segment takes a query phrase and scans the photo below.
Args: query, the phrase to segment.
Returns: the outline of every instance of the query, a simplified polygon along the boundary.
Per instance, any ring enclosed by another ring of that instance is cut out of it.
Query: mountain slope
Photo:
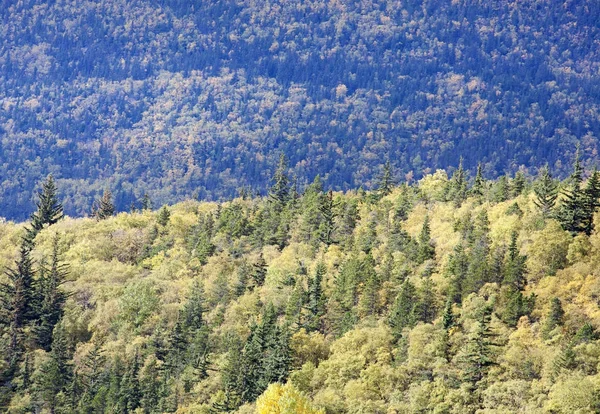
[[[222,1],[209,2],[120,0],[92,2],[1,1],[0,6],[0,146],[0,210],[5,217],[24,219],[29,212],[31,188],[47,173],[54,173],[67,197],[66,210],[70,215],[88,213],[92,198],[108,186],[114,191],[121,211],[147,191],[158,205],[195,195],[208,200],[232,196],[240,186],[264,190],[279,152],[286,152],[297,175],[311,179],[319,172],[327,185],[340,190],[368,184],[386,157],[402,172],[416,175],[457,164],[460,155],[470,170],[481,160],[489,176],[549,162],[555,173],[563,173],[579,141],[586,159],[596,160],[600,109],[598,9],[593,1],[387,1],[337,2],[303,1],[270,2]]]

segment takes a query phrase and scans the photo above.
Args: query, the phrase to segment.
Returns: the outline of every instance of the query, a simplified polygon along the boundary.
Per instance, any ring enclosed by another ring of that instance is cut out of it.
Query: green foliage
[[[506,202],[494,203],[486,188],[481,196],[467,197],[457,209],[455,198],[443,201],[448,182],[440,171],[416,184],[395,186],[385,198],[378,191],[324,192],[319,180],[296,199],[292,194],[278,212],[272,198],[245,198],[215,204],[189,201],[170,207],[167,225],[158,222],[161,212],[122,214],[105,221],[65,218],[36,232],[30,225],[0,223],[0,264],[8,270],[1,278],[2,316],[0,330],[0,408],[9,412],[248,412],[271,384],[289,381],[319,408],[331,412],[473,412],[491,410],[543,412],[546,408],[567,406],[559,398],[569,398],[570,407],[591,407],[591,399],[563,388],[571,379],[599,383],[600,352],[597,273],[599,237],[593,229],[573,237],[549,216],[544,222],[525,194],[530,185],[526,174],[523,192],[517,196],[513,179]],[[521,214],[505,214],[516,203]],[[331,238],[321,237],[328,225]],[[596,188],[588,180],[581,188]]]
[[[42,188],[38,195],[38,200],[36,203],[37,211],[31,215],[32,226],[34,230],[39,231],[46,225],[51,225],[56,223],[64,217],[62,203],[58,200],[57,193],[57,188],[52,174],[50,174],[42,184]]]
[[[115,211],[115,207],[113,203],[113,198],[112,194],[110,190],[106,189],[100,199],[96,201],[92,207],[92,216],[96,217],[97,220],[103,220],[108,218],[114,215]]]
[[[544,217],[551,217],[558,196],[557,185],[550,173],[548,166],[546,164],[539,172],[537,180],[534,187],[534,192],[536,197],[535,204],[541,211]]]

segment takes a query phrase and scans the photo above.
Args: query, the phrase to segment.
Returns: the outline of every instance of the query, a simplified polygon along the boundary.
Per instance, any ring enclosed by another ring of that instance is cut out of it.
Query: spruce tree
[[[171,214],[167,206],[165,204],[160,210],[158,214],[157,221],[158,224],[163,227],[167,226],[169,222]]]
[[[388,322],[392,330],[393,337],[397,340],[402,336],[402,330],[406,327],[412,327],[416,320],[415,310],[418,300],[417,292],[414,286],[410,281],[406,280],[403,284],[397,296],[390,315]]]
[[[273,183],[269,192],[269,200],[275,204],[277,210],[282,210],[289,200],[290,194],[290,180],[287,171],[288,169],[286,155],[282,153],[280,156],[278,166],[273,176],[272,181]]]
[[[380,282],[379,278],[375,270],[375,264],[371,253],[368,253],[366,259],[362,262],[361,281],[362,288],[358,305],[358,311],[360,316],[363,317],[375,316],[379,313],[378,294],[379,294]]]
[[[148,194],[146,193],[144,193],[141,204],[141,210],[144,211],[151,210],[152,208],[152,203],[150,198]]]
[[[329,191],[326,196],[322,197],[322,201],[319,208],[322,218],[319,228],[319,237],[321,242],[329,246],[334,243],[333,234],[336,228],[335,220],[337,215],[336,213],[336,209],[338,205],[334,200],[332,191]]]
[[[435,249],[432,243],[431,238],[431,233],[429,221],[429,216],[426,214],[423,224],[418,240],[418,262],[422,263],[427,260],[435,258]]]
[[[449,299],[446,303],[442,317],[442,324],[443,328],[447,331],[449,330],[456,325],[456,316],[454,315],[453,308],[453,301]]]
[[[562,326],[565,313],[562,307],[562,304],[559,298],[554,297],[551,301],[551,306],[544,325],[543,330],[546,336],[553,330],[557,327]]]
[[[64,216],[62,203],[58,200],[57,193],[57,188],[52,174],[50,174],[42,185],[42,189],[38,193],[38,201],[36,202],[37,210],[31,217],[31,224],[34,230],[37,231],[41,230],[46,225],[50,225],[54,224],[63,218]]]
[[[547,164],[542,168],[540,169],[537,180],[534,187],[534,192],[536,197],[534,201],[535,204],[541,212],[544,218],[551,217],[558,196],[557,185],[550,172]]]
[[[63,313],[63,308],[67,298],[67,294],[63,291],[61,287],[64,282],[67,275],[67,266],[61,260],[59,248],[60,248],[60,238],[56,234],[53,239],[52,250],[49,267],[43,270],[41,277],[37,284],[38,296],[40,300],[38,314],[39,318],[34,329],[37,339],[37,343],[42,349],[49,350],[52,340],[52,333],[56,325],[61,318]]]
[[[521,170],[517,171],[513,180],[512,179],[511,188],[511,195],[513,198],[518,196],[521,195],[525,188],[526,183],[526,179],[525,176]]]
[[[393,176],[393,172],[391,164],[389,160],[387,160],[383,167],[383,171],[379,179],[377,187],[377,192],[380,197],[386,196],[390,194],[395,184],[395,181]]]
[[[460,206],[467,197],[467,184],[466,173],[463,167],[463,160],[461,156],[459,163],[459,165],[454,173],[449,183],[448,198],[454,202],[455,206]]]
[[[526,284],[526,256],[520,255],[517,244],[518,233],[514,230],[511,235],[511,241],[508,250],[508,257],[505,266],[505,273],[503,281],[503,285],[508,285],[518,291],[523,290]]]
[[[0,283],[0,324],[8,334],[8,345],[4,355],[9,371],[14,372],[24,350],[23,330],[26,325],[37,318],[38,303],[35,286],[33,263],[31,256],[31,245],[23,238],[19,251],[19,255],[14,268],[10,268],[5,271],[7,282]]]
[[[256,286],[261,286],[264,284],[267,272],[267,265],[262,252],[259,255],[257,262],[253,264],[253,270],[251,274],[251,278],[252,278]]]
[[[113,203],[113,198],[112,194],[110,190],[106,189],[103,194],[100,200],[94,203],[92,211],[94,217],[98,220],[103,220],[108,218],[114,215],[115,211],[115,207]]]
[[[572,233],[584,232],[588,229],[589,211],[586,201],[586,194],[582,187],[583,175],[583,168],[580,161],[579,149],[578,147],[572,173],[569,178],[567,187],[563,191],[564,198],[559,212],[558,217],[564,229]]]
[[[600,204],[600,174],[595,167],[592,173],[588,180],[584,189],[585,205],[585,209],[586,215],[583,223],[584,227],[584,231],[587,235],[591,235],[593,228],[593,216]]]
[[[492,339],[495,335],[492,331],[490,327],[492,308],[486,305],[480,312],[468,336],[464,352],[460,360],[463,367],[463,379],[469,386],[471,390],[477,391],[479,387],[479,383],[485,378],[491,366],[495,364]],[[476,394],[475,398],[480,397]]]
[[[326,266],[321,262],[317,264],[314,278],[310,281],[307,296],[306,311],[307,309],[307,319],[305,326],[307,332],[316,331],[322,331],[322,319],[325,313],[325,297],[322,286],[324,277],[326,273]]]
[[[482,165],[481,163],[478,163],[477,170],[473,185],[471,189],[471,193],[476,196],[483,196],[486,184],[485,180],[483,176]]]

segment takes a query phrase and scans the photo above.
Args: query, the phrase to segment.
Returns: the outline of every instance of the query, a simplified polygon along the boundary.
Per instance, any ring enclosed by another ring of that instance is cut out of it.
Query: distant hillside
[[[107,186],[117,195],[117,207],[124,210],[147,191],[157,205],[195,195],[207,200],[232,196],[240,186],[263,191],[281,150],[287,154],[293,171],[309,180],[320,171],[325,185],[338,190],[369,185],[388,156],[401,175],[412,171],[416,178],[439,167],[456,166],[461,155],[470,170],[481,160],[489,177],[526,166],[534,169],[548,161],[554,173],[564,174],[577,142],[581,142],[585,160],[596,159],[600,127],[600,9],[594,1],[439,1],[217,1],[195,2],[180,0],[22,1],[0,0],[0,216],[22,219],[29,214],[31,191],[43,175],[53,172],[67,197],[66,210],[70,215],[88,213],[92,199]]]

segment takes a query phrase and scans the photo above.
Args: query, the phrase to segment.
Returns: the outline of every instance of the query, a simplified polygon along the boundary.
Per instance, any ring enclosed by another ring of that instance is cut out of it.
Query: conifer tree
[[[379,311],[378,296],[380,285],[380,281],[375,269],[375,264],[371,253],[368,253],[367,256],[363,262],[361,268],[361,272],[362,290],[358,304],[358,311],[360,316],[365,317],[377,315]]]
[[[141,206],[141,210],[144,211],[151,210],[152,208],[152,203],[150,198],[148,194],[145,192],[142,199]]]
[[[429,221],[429,216],[426,214],[423,224],[419,237],[418,242],[419,249],[418,250],[418,260],[420,264],[427,260],[435,258],[435,249],[432,244],[431,237],[431,233]]]
[[[67,275],[67,266],[61,260],[59,248],[60,238],[56,234],[53,239],[52,250],[49,268],[43,270],[41,277],[37,284],[37,295],[40,300],[38,312],[39,318],[34,329],[37,339],[37,343],[42,349],[49,350],[52,340],[52,333],[56,325],[61,318],[63,313],[63,308],[67,298],[67,294],[61,289]]]
[[[286,156],[282,153],[280,156],[278,166],[273,176],[272,181],[273,183],[269,192],[269,200],[275,204],[277,210],[281,210],[288,203],[290,195],[290,180],[286,170],[288,169]]]
[[[514,230],[511,235],[511,241],[508,250],[508,257],[505,266],[505,274],[503,284],[508,285],[519,291],[523,290],[526,284],[526,256],[520,255],[517,244],[518,233]]]
[[[463,160],[461,156],[458,167],[455,171],[449,183],[448,198],[453,201],[456,206],[460,206],[467,196],[467,183],[466,174],[463,168]]]
[[[333,223],[334,213],[332,204],[327,206],[321,180],[318,174],[312,182],[306,189],[301,200],[301,207],[300,234],[303,241],[316,245],[323,238],[325,230],[331,230],[333,233]],[[329,208],[327,212],[330,216],[331,221],[329,224],[330,228],[326,229],[323,218],[322,207]],[[332,198],[329,203],[333,203]]]
[[[261,286],[264,284],[267,272],[267,264],[261,251],[259,255],[257,262],[253,264],[253,270],[251,276],[256,286]]]
[[[160,226],[165,227],[169,222],[171,214],[167,206],[165,204],[160,210],[157,218],[157,222]]]
[[[332,191],[329,191],[326,196],[322,197],[321,205],[319,209],[322,217],[321,223],[319,227],[320,241],[329,246],[334,243],[333,234],[336,228],[335,220],[337,215],[336,212],[337,204],[334,200]]]
[[[294,288],[288,300],[285,312],[286,321],[291,327],[295,329],[299,328],[302,324],[302,309],[305,303],[306,299],[306,293],[304,289],[303,285],[300,279],[298,279]]]
[[[460,304],[462,301],[463,293],[465,289],[464,286],[467,276],[469,267],[469,258],[462,243],[459,243],[454,249],[450,257],[448,268],[450,278],[450,286],[448,294],[449,299],[454,303]]]
[[[586,201],[586,194],[582,187],[583,175],[583,167],[581,166],[579,148],[576,154],[572,173],[568,181],[568,186],[563,190],[564,198],[563,202],[559,211],[558,217],[564,229],[572,233],[576,233],[586,231],[590,214]]]
[[[326,266],[321,262],[317,264],[314,278],[310,281],[307,296],[306,310],[308,314],[305,326],[307,332],[315,331],[322,331],[322,318],[325,313],[325,297],[322,286],[324,277],[326,273]]]
[[[456,325],[456,316],[454,315],[453,308],[453,304],[452,300],[447,300],[446,303],[442,317],[442,324],[443,328],[447,331]]]
[[[204,215],[199,216],[198,224],[194,228],[194,233],[192,238],[193,254],[200,262],[203,265],[207,263],[209,257],[212,256],[216,248],[212,241],[214,230],[214,220],[213,215],[211,213]]]
[[[562,304],[559,298],[554,297],[551,301],[551,306],[544,325],[544,334],[546,335],[559,326],[562,326],[565,313],[562,307]]]
[[[10,268],[5,271],[7,282],[0,283],[0,324],[6,331],[8,335],[8,344],[4,355],[9,371],[14,372],[24,349],[23,336],[23,328],[31,321],[35,320],[37,316],[37,296],[35,292],[33,261],[31,257],[31,245],[23,238],[19,251],[19,255],[14,268]]]
[[[392,333],[396,340],[402,336],[402,330],[406,327],[410,327],[416,322],[415,311],[418,299],[417,292],[414,286],[410,281],[406,280],[403,284],[393,306],[388,323],[392,329]]]
[[[50,225],[54,224],[63,218],[64,216],[62,203],[58,200],[57,193],[57,188],[52,173],[46,179],[42,185],[42,189],[38,193],[38,201],[36,202],[37,210],[31,217],[31,224],[34,230],[37,231],[41,230],[46,225]]]
[[[479,383],[485,378],[491,366],[495,365],[492,338],[495,336],[490,327],[492,308],[486,305],[481,311],[468,336],[466,345],[461,360],[463,367],[463,380],[467,383],[473,391],[477,391]]]
[[[539,172],[537,181],[534,187],[535,197],[534,203],[542,213],[542,215],[546,218],[551,216],[558,196],[557,185],[550,173],[547,163]]]
[[[383,171],[379,179],[377,190],[378,196],[383,197],[389,195],[392,191],[395,184],[395,181],[393,176],[393,172],[391,164],[389,160],[387,160],[383,167]]]
[[[511,188],[511,194],[513,198],[519,196],[523,192],[525,188],[526,182],[525,176],[521,170],[517,171],[513,180],[512,179]]]
[[[483,196],[486,184],[485,180],[483,176],[482,165],[481,163],[478,163],[477,170],[473,185],[471,189],[471,193],[476,196]]]
[[[510,193],[510,188],[507,176],[505,175],[499,177],[497,181],[494,184],[492,188],[492,197],[493,201],[498,202],[503,202],[509,199]]]
[[[430,277],[426,277],[423,281],[417,295],[419,299],[415,309],[415,314],[416,320],[426,323],[431,323],[435,319],[437,311],[437,306],[433,288],[433,284]]]
[[[115,207],[113,203],[113,198],[112,194],[110,190],[106,189],[103,194],[100,200],[94,203],[92,211],[93,216],[98,220],[103,220],[108,218],[114,215],[115,211]]]
[[[584,232],[589,236],[593,230],[593,216],[600,204],[600,174],[595,167],[592,173],[588,180],[584,189],[585,205],[586,214],[583,225],[584,225]]]

